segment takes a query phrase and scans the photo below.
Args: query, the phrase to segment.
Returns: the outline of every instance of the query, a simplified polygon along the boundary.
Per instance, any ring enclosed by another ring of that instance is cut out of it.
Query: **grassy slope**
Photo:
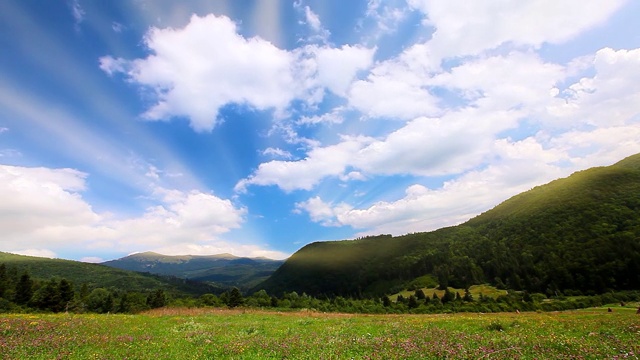
[[[488,282],[495,284],[497,278],[513,287],[519,286],[535,291],[543,291],[547,287],[573,288],[597,292],[613,289],[637,288],[640,284],[640,185],[640,154],[624,160],[612,166],[589,169],[538,187],[509,199],[495,208],[459,226],[441,229],[433,232],[411,234],[399,237],[384,236],[352,241],[323,242],[309,244],[294,254],[266,281],[258,287],[276,294],[288,291],[306,292],[313,295],[352,295],[394,293],[415,278],[427,274],[442,274],[459,287]]]
[[[84,283],[90,288],[102,287],[120,289],[120,290],[145,292],[161,288],[175,294],[184,293],[197,294],[207,292],[203,287],[198,285],[192,286],[183,282],[160,277],[147,275],[100,265],[60,259],[52,259],[19,255],[0,252],[0,262],[8,266],[17,268],[20,272],[27,271],[35,279],[48,279],[54,277],[65,278],[77,286]]]

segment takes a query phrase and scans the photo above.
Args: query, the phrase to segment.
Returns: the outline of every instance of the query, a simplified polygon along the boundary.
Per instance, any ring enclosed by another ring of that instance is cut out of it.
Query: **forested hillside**
[[[130,255],[123,258],[105,262],[103,265],[121,269],[163,275],[167,275],[196,281],[214,283],[223,287],[237,287],[241,289],[248,289],[265,280],[284,262],[265,258],[253,258],[239,257],[228,254],[210,255],[202,256],[194,255],[170,256],[149,252]]]
[[[349,241],[311,243],[295,253],[266,281],[255,289],[264,289],[273,294],[289,291],[305,292],[312,295],[373,296],[392,293],[404,288],[420,286],[420,279],[435,278],[441,287],[451,286],[464,288],[474,284],[489,283],[501,288],[548,293],[601,293],[611,290],[636,289],[640,287],[640,153],[611,166],[588,169],[520,194],[461,225],[426,233],[416,233],[398,237],[382,236]]]
[[[190,282],[181,279],[140,273],[107,267],[102,265],[59,259],[52,259],[19,255],[0,252],[0,264],[4,264],[8,268],[15,269],[17,276],[27,272],[31,278],[38,280],[60,279],[64,278],[76,286],[86,285],[90,290],[98,287],[116,289],[120,291],[128,291],[145,292],[160,289],[178,295],[198,295],[206,293],[221,293],[221,289],[194,281]]]

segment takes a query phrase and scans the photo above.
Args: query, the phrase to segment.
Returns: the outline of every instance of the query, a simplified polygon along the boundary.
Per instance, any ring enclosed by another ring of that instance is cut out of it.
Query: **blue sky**
[[[321,1],[187,1],[141,0],[100,2],[79,0],[61,1],[0,1],[0,198],[0,251],[97,262],[149,250],[169,254],[229,254],[283,258],[312,241],[347,239],[381,233],[398,235],[459,224],[522,191],[591,166],[609,165],[640,150],[640,5],[637,1],[463,0]]]

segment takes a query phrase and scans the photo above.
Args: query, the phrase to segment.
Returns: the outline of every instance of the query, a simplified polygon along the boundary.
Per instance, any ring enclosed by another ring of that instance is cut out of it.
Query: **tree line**
[[[84,283],[77,287],[65,278],[54,278],[46,280],[33,279],[27,271],[19,272],[16,268],[0,264],[0,312],[15,312],[136,313],[155,308],[168,306],[183,307],[223,307],[234,308],[239,307],[281,310],[296,310],[305,309],[324,312],[371,313],[426,313],[530,311],[541,310],[546,311],[576,309],[620,302],[640,301],[640,291],[613,292],[601,295],[568,297],[563,294],[557,294],[550,299],[544,294],[538,293],[530,294],[525,291],[511,291],[496,298],[481,295],[476,298],[466,289],[463,294],[446,289],[441,297],[436,294],[427,297],[422,289],[416,289],[414,293],[407,296],[399,295],[394,298],[385,296],[371,298],[329,297],[314,297],[305,293],[299,294],[295,291],[283,293],[279,296],[271,295],[264,290],[244,295],[236,286],[220,294],[209,293],[198,296],[185,296],[173,297],[162,289],[155,289],[143,292],[98,287],[91,289]]]

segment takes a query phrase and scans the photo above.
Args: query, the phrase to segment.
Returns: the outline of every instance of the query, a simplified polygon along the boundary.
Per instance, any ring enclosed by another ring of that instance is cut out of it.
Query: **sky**
[[[589,167],[609,165],[640,151],[640,2],[631,0],[391,0],[387,1],[297,0],[170,1],[166,0],[65,1],[5,0],[0,3],[0,251],[97,263],[148,250],[170,255],[230,253],[234,255],[283,259],[310,242],[347,239],[380,234],[400,235],[460,224],[521,192]]]

